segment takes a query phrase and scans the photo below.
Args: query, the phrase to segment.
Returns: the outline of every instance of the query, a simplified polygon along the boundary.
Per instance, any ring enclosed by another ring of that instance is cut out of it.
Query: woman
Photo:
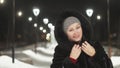
[[[84,18],[85,17],[76,12],[70,11],[66,11],[64,12],[63,12],[57,22],[55,28],[55,37],[58,43],[57,47],[56,45],[53,61],[52,65],[51,63],[51,68],[113,68],[113,66],[110,59],[109,59],[102,46],[98,42],[94,41],[91,40],[91,35],[92,33],[91,28],[89,22]]]

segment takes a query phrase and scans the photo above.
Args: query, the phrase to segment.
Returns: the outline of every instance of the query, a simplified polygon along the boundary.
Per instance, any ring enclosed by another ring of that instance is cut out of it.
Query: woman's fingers
[[[82,42],[82,48],[81,48],[87,55],[92,56],[96,53],[95,52],[94,46],[93,48],[86,40],[83,44]]]
[[[70,55],[70,57],[74,58],[75,59],[76,59],[80,56],[81,52],[81,47],[80,46],[75,44],[72,49]]]

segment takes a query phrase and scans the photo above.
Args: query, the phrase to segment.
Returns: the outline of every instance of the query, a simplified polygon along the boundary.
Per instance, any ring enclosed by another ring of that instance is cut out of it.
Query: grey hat
[[[63,27],[63,31],[66,32],[69,26],[74,23],[80,23],[80,20],[77,18],[72,16],[70,17],[69,17],[64,20]]]

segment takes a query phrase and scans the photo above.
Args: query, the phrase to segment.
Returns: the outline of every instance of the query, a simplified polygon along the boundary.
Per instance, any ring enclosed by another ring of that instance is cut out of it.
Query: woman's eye
[[[70,32],[74,30],[69,30]]]
[[[81,27],[79,26],[75,29],[79,29]]]
[[[69,29],[70,32],[74,30],[73,29]]]

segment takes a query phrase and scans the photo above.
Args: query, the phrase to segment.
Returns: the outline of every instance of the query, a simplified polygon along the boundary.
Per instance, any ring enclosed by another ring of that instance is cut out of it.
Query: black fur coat
[[[54,55],[52,63],[50,67],[51,68],[113,68],[113,66],[110,59],[108,57],[100,43],[95,41],[91,41],[91,33],[92,35],[91,31],[92,33],[91,29],[90,24],[87,20],[87,19],[84,18],[84,16],[72,11],[68,12],[63,12],[60,17],[56,23],[55,28],[55,37],[58,43],[58,45],[56,46]],[[95,49],[96,53],[93,57],[91,57],[87,55],[83,52],[82,51],[78,59],[77,60],[76,64],[72,63],[69,57],[70,53],[72,48],[75,43],[76,42],[73,42],[69,41],[65,33],[64,33],[62,28],[63,22],[67,17],[70,17],[68,16],[73,16],[78,18],[80,21],[82,27],[83,33],[82,41],[80,43],[84,41],[86,41],[90,43]]]
[[[108,57],[103,48],[100,44],[101,43],[95,42],[89,42],[95,49],[96,50],[96,54],[92,57],[90,57],[83,52],[81,54],[77,60],[77,63],[76,64],[72,63],[70,59],[69,58],[70,52],[72,48],[72,43],[71,46],[69,42],[69,44],[62,45],[58,45],[55,49],[54,57],[53,62],[51,65],[51,68],[113,68],[112,62],[111,61]]]

